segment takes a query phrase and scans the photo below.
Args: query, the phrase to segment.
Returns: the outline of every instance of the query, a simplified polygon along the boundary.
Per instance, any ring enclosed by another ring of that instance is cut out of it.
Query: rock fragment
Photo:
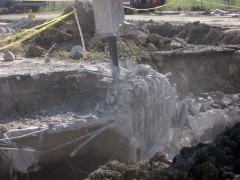
[[[71,50],[71,55],[70,53],[71,58],[75,59],[79,59],[82,58],[84,53],[83,52],[83,47],[79,45],[78,46],[74,46]]]
[[[15,59],[15,55],[10,51],[5,51],[4,54],[3,59],[4,57],[4,61],[14,61]]]

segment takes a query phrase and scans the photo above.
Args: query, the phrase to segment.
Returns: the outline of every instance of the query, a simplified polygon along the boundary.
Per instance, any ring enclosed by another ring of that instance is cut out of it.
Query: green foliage
[[[117,42],[118,46],[118,54],[120,59],[124,59],[128,57],[134,57],[139,56],[140,52],[140,48],[136,46],[136,44],[132,41],[127,42],[121,41],[119,41]]]
[[[107,56],[107,52],[100,52],[94,51],[96,52],[88,52],[85,58],[83,59],[86,61],[100,60],[106,57]]]
[[[140,48],[136,46],[136,44],[131,40],[118,39],[117,43],[118,49],[118,53],[119,59],[124,59],[128,57],[135,57],[140,55]],[[102,52],[97,51],[89,52],[88,53],[84,59],[86,61],[101,60],[105,58],[109,59],[109,54],[108,47],[106,46],[104,51]]]
[[[71,53],[65,50],[61,50],[59,51],[55,51],[57,52],[53,53],[54,56],[60,59],[69,59],[70,54]]]

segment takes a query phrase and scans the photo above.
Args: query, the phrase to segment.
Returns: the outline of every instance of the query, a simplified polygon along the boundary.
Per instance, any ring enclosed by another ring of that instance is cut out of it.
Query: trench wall
[[[164,74],[171,72],[172,75],[168,76],[171,83],[176,85],[177,92],[180,97],[184,97],[186,94],[190,93],[196,95],[200,93],[215,91],[222,91],[226,93],[232,93],[239,92],[240,84],[240,53],[234,53],[230,51],[199,52],[195,52],[185,53],[174,53],[170,54],[166,53],[160,53],[163,57],[163,62],[159,63],[158,61],[155,61],[158,71]],[[158,65],[161,64],[161,66]]]
[[[105,95],[107,86],[107,82],[104,82],[103,77],[91,73],[72,71],[63,71],[59,72],[53,72],[49,74],[32,74],[14,75],[10,76],[0,77],[0,115],[8,115],[16,113],[21,114],[25,114],[40,109],[64,104],[67,105],[80,104],[82,107],[91,105],[95,106],[95,102],[96,102],[100,99],[105,98]]]

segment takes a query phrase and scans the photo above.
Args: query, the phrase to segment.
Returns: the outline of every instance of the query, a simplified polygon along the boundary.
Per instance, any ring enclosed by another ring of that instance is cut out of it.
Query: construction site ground
[[[166,100],[168,104],[163,107],[171,107],[171,92],[176,98],[176,103],[181,104],[181,108],[176,110],[176,121],[170,123],[175,123],[182,127],[170,126],[180,134],[170,135],[176,144],[164,147],[165,153],[168,149],[175,157],[170,161],[164,153],[158,151],[152,158],[133,164],[123,164],[136,161],[129,161],[132,157],[132,149],[125,145],[129,142],[127,137],[121,136],[114,129],[116,125],[111,118],[118,117],[115,113],[121,108],[122,104],[112,100],[118,96],[121,102],[122,96],[111,91],[116,82],[112,80],[108,57],[102,55],[99,59],[83,60],[63,59],[58,56],[50,55],[50,61],[46,60],[44,54],[52,44],[45,43],[57,37],[64,38],[64,42],[57,42],[59,50],[69,51],[69,47],[80,44],[74,40],[80,40],[71,23],[68,27],[61,25],[54,27],[60,31],[55,35],[51,29],[23,45],[25,50],[16,53],[16,61],[3,61],[4,51],[0,52],[0,126],[1,146],[6,149],[0,155],[9,157],[10,166],[0,157],[0,178],[37,179],[79,179],[88,178],[92,180],[107,179],[121,180],[126,179],[202,179],[233,179],[240,179],[240,142],[239,125],[234,126],[240,119],[240,16],[202,15],[198,12],[161,12],[161,14],[138,14],[126,15],[126,20],[133,24],[133,34],[131,38],[123,37],[118,39],[121,61],[121,80],[123,84],[127,77],[138,75],[145,78],[146,72],[146,82],[150,82],[152,77],[161,78],[169,89],[165,92],[158,89],[160,93],[168,93]],[[106,51],[106,41],[95,37],[83,27],[87,50],[92,53],[96,51],[102,53]],[[14,161],[11,157],[20,157],[25,154],[9,154],[6,148],[25,148],[21,146],[31,147],[38,151],[29,157],[31,162],[21,165],[25,158]],[[28,17],[28,14],[9,14],[0,16],[0,26],[12,28],[15,22]],[[36,13],[36,19],[47,21],[57,17],[62,13]],[[188,127],[201,133],[199,136],[189,135]],[[191,143],[183,142],[179,139],[185,132]],[[202,120],[209,128],[201,124],[197,127],[194,118]],[[39,50],[42,57],[31,57]],[[185,120],[183,116],[184,107],[188,107]],[[36,52],[28,47],[37,47]],[[136,64],[146,64],[152,66],[140,66]],[[224,130],[228,124],[231,129]],[[42,171],[38,165],[41,161]],[[121,162],[110,161],[116,159]],[[133,70],[128,66],[134,66]],[[188,148],[184,145],[193,146]],[[158,72],[164,75],[155,74]]]

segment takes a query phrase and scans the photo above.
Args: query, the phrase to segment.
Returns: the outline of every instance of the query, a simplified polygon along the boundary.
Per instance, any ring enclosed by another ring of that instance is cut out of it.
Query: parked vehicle
[[[37,12],[38,11],[40,7],[45,6],[47,5],[46,1],[32,1],[16,0],[0,0],[0,8],[8,8],[9,12],[14,12],[18,9],[32,9],[33,12]]]
[[[128,6],[132,8],[141,9],[145,9],[152,8],[163,5],[166,3],[166,0],[127,0],[129,1],[125,0],[123,1],[125,2],[123,2],[125,6]],[[148,10],[152,12],[156,10],[152,9],[150,10]],[[125,13],[127,9],[128,8],[125,8]]]

